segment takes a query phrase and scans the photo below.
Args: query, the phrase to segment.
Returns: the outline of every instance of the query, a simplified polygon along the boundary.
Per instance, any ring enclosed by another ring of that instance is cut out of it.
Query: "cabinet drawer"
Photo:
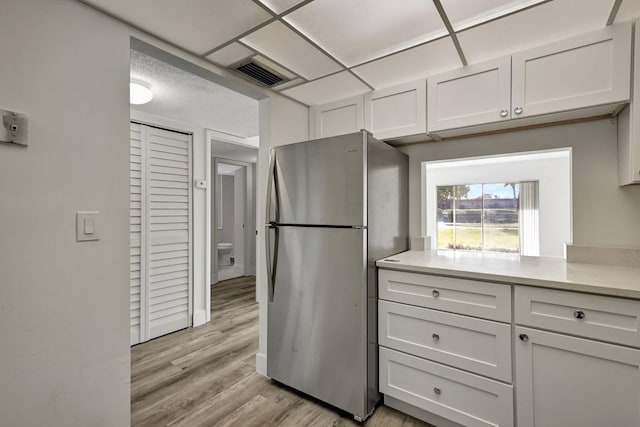
[[[611,342],[640,347],[640,301],[554,290],[522,286],[515,289],[515,311],[516,323],[523,325],[537,327]]]
[[[452,368],[392,350],[380,347],[380,392],[432,413],[469,427],[486,426],[513,426],[513,387]]]
[[[511,382],[512,375],[511,364],[511,329],[510,325],[427,309],[379,300],[378,321],[379,344],[391,348],[504,381]]]
[[[379,269],[379,298],[391,301],[398,302],[494,320],[506,322],[511,322],[511,289],[509,285],[503,285],[492,283],[430,275]]]

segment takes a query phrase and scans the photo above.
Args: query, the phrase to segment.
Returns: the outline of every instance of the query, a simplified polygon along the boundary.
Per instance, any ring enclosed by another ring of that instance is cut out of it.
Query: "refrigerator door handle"
[[[271,156],[268,176],[267,191],[267,197],[265,211],[265,247],[266,263],[269,301],[273,303],[275,288],[275,275],[278,247],[278,242],[279,234],[277,228],[271,220],[271,211],[272,193],[275,182],[275,151],[273,148],[269,150]],[[272,265],[271,248],[271,230],[275,228],[276,240],[274,250],[273,264]],[[277,186],[276,188],[276,199],[277,197]]]

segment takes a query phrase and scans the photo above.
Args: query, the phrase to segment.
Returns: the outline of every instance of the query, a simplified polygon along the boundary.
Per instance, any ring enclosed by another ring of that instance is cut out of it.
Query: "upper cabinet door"
[[[382,140],[402,137],[426,133],[426,84],[425,79],[371,92],[365,95],[365,129],[373,133],[374,137]]]
[[[483,63],[471,65],[455,70],[437,75],[428,79],[428,131],[433,132],[507,120],[510,118],[511,94],[511,57],[505,57]]]
[[[322,105],[312,106],[310,110],[311,134],[311,139],[315,139],[353,133],[358,131],[364,128],[364,114],[363,110],[364,96],[356,96]]]
[[[512,55],[512,118],[525,117],[569,110],[592,106],[625,102],[630,99],[631,41],[631,24],[624,24],[611,26],[601,30],[516,54]]]

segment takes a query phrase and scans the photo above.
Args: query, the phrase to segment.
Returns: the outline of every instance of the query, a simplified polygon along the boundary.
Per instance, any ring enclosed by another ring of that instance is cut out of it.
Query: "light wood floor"
[[[258,307],[255,301],[255,280],[252,276],[224,281],[212,287],[211,321],[206,325],[181,331],[132,347],[131,420],[133,426],[297,426],[356,426],[349,415],[311,399],[255,373],[255,356],[258,346]],[[429,425],[382,405],[364,425],[368,427],[408,427]]]

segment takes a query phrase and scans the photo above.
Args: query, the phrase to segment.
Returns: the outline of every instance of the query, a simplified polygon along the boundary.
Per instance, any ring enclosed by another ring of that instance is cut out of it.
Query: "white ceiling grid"
[[[383,0],[169,0],[81,0],[162,39],[184,48],[220,66],[227,67],[259,55],[274,68],[281,67],[292,80],[273,89],[308,105],[318,104],[407,81],[423,78],[438,72],[497,57],[605,26],[608,20],[617,23],[640,15],[640,0],[404,0],[400,2]]]

